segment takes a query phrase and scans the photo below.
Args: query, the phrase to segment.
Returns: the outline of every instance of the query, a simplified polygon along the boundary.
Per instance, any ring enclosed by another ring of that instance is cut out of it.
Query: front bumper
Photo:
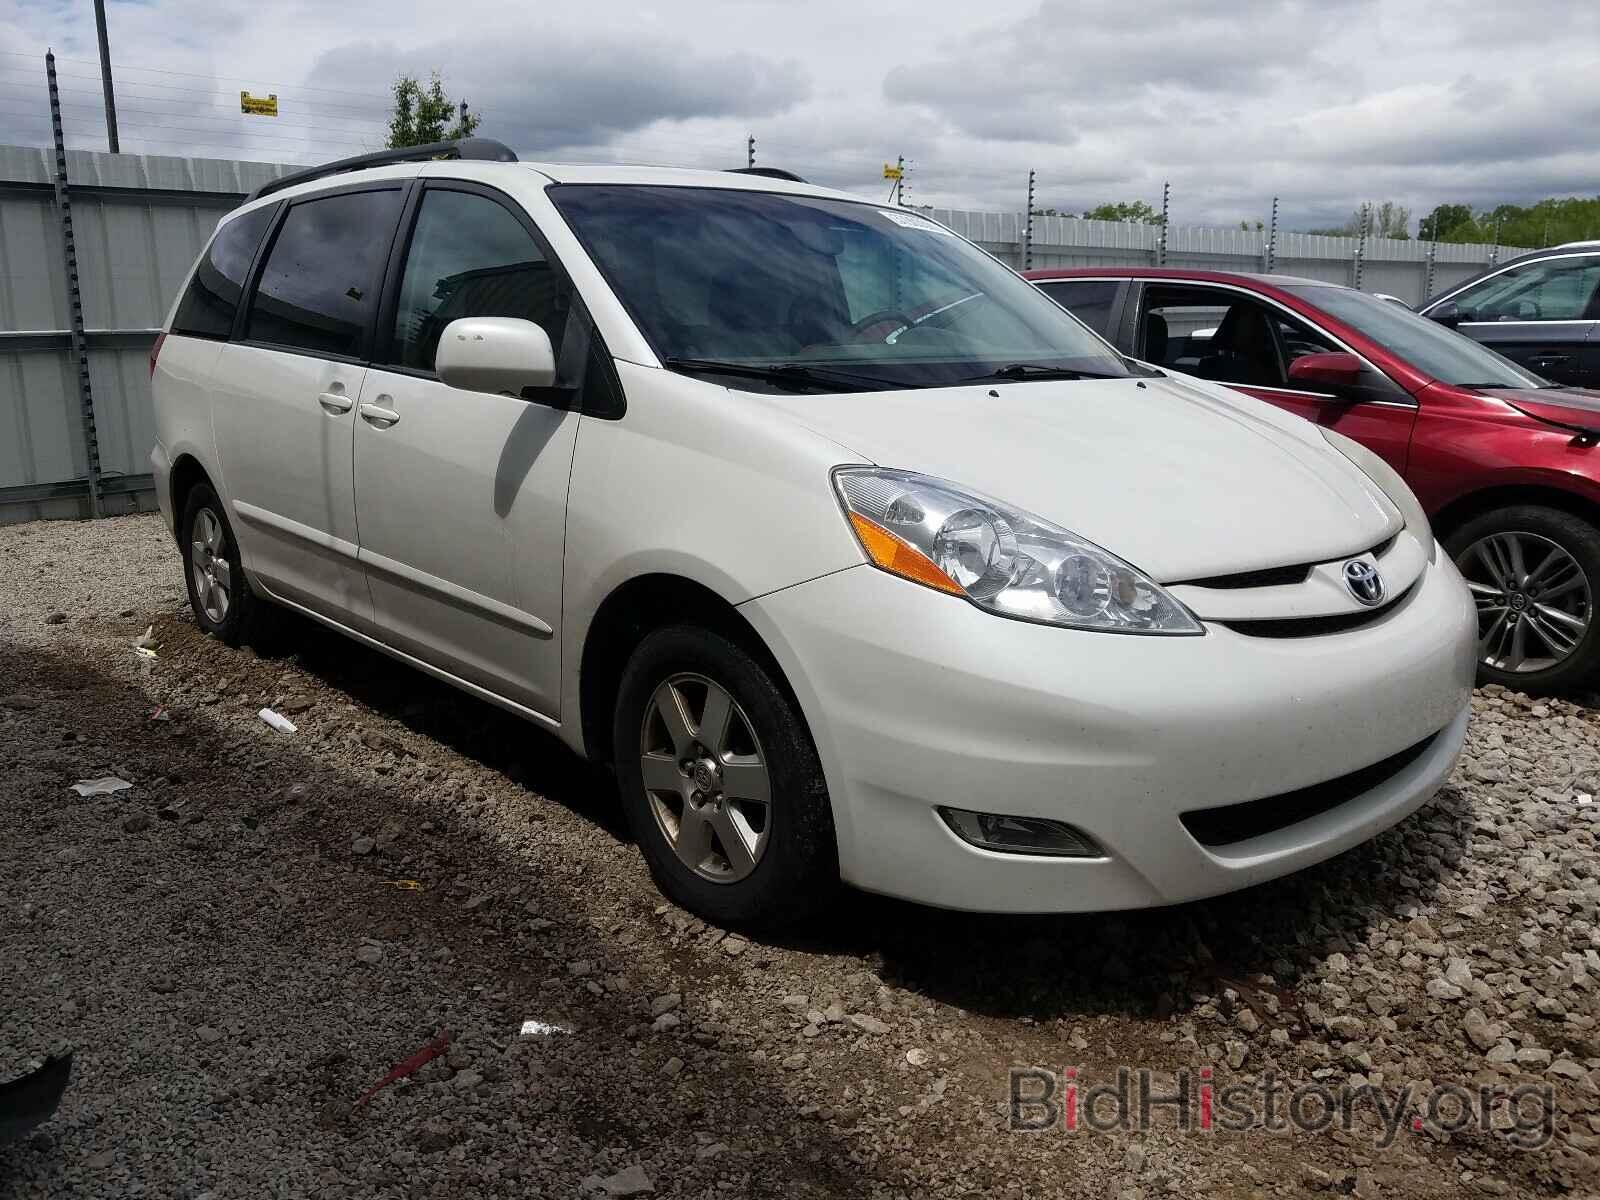
[[[778,658],[810,723],[832,797],[842,875],[862,888],[948,908],[1013,912],[1085,911],[1169,904],[1225,892],[1309,866],[1370,838],[1420,807],[1448,777],[1464,741],[1475,663],[1476,615],[1454,566],[1441,554],[1406,600],[1368,625],[1337,634],[1299,638],[1253,637],[1210,623],[1203,638],[1087,633],[1008,620],[862,565],[747,602],[741,608]],[[1208,848],[1188,832],[1179,814],[1276,796],[1336,779],[1431,739],[1427,748],[1375,784],[1327,810],[1253,838]],[[980,850],[956,838],[934,811],[938,805],[1069,821],[1105,849],[1101,859],[1029,857]]]

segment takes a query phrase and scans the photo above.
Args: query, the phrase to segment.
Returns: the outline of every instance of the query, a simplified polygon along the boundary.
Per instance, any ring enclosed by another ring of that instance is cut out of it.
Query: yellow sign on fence
[[[252,97],[248,91],[241,91],[241,112],[245,114],[275,117],[279,116],[278,99],[275,93],[264,97]]]

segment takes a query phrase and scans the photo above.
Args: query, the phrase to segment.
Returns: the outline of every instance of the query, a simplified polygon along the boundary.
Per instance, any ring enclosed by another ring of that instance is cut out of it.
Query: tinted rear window
[[[1112,308],[1120,286],[1117,281],[1078,280],[1041,282],[1039,286],[1048,296],[1103,336],[1108,336]]]
[[[398,189],[337,194],[292,205],[268,254],[250,309],[246,337],[250,340],[321,354],[354,358],[362,352],[365,334],[376,306],[384,268],[403,197]]]
[[[226,339],[231,332],[246,275],[253,257],[276,209],[270,204],[241,215],[229,221],[219,229],[201,260],[178,307],[171,332],[201,337]]]

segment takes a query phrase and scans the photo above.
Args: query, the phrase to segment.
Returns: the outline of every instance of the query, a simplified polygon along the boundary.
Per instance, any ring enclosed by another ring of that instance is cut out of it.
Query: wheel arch
[[[815,742],[801,704],[781,665],[762,637],[734,605],[710,587],[680,574],[658,572],[638,576],[616,587],[599,605],[584,637],[579,670],[580,727],[585,754],[595,762],[609,762],[613,759],[612,720],[622,675],[629,659],[646,636],[658,629],[679,623],[701,625],[728,638],[758,661],[790,703],[807,734]]]
[[[181,541],[183,516],[189,495],[197,485],[204,484],[215,489],[216,485],[200,461],[193,454],[183,453],[176,458],[171,467],[169,488],[173,517],[174,536]]]
[[[1456,498],[1439,510],[1431,519],[1435,535],[1442,543],[1468,522],[1489,512],[1518,505],[1538,505],[1569,513],[1600,529],[1600,501],[1570,489],[1539,483],[1515,483],[1487,487]]]

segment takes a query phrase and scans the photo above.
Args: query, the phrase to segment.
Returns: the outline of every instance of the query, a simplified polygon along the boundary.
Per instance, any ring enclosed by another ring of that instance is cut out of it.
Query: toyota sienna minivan
[[[351,159],[277,181],[223,220],[174,306],[153,354],[159,500],[183,556],[195,621],[232,643],[272,604],[295,610],[515,713],[614,768],[632,831],[661,889],[685,907],[719,923],[777,923],[816,909],[841,882],[930,904],[1007,913],[1127,908],[1200,898],[1287,873],[1371,838],[1427,801],[1463,747],[1475,655],[1473,603],[1412,494],[1389,466],[1354,442],[1232,390],[1132,363],[993,257],[923,215],[817,187],[783,173],[521,164],[499,144],[480,140]]]

